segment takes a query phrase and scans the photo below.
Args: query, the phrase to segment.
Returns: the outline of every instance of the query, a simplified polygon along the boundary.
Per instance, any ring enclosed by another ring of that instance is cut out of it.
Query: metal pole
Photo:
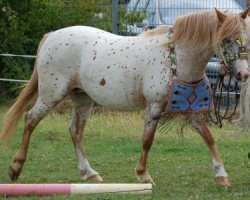
[[[112,0],[112,31],[114,34],[118,34],[118,26],[117,28],[118,22],[118,0]]]

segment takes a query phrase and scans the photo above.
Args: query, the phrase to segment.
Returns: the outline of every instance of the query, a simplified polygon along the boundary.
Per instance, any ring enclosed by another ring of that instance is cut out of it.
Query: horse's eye
[[[227,38],[223,41],[224,45],[224,46],[228,46],[232,44],[234,40],[231,38]]]
[[[232,43],[234,41],[230,38],[228,38],[224,40],[224,43],[227,45]]]

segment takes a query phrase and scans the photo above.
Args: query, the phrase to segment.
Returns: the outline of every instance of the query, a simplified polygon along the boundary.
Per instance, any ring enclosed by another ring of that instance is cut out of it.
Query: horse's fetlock
[[[26,160],[25,158],[19,157],[14,157],[13,159],[13,163],[23,164]]]
[[[16,181],[18,178],[22,170],[23,169],[17,166],[13,165],[11,166],[10,166],[8,171],[9,177],[10,177],[12,181]]]
[[[145,168],[145,167],[138,165],[137,165],[136,169],[136,173],[137,175],[141,175],[145,174],[146,169]]]
[[[87,172],[87,170],[80,170],[80,174],[81,176],[85,176]]]

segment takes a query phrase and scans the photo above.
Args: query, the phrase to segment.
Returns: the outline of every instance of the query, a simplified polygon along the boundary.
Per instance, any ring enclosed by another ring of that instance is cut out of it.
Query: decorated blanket
[[[171,80],[169,88],[169,98],[166,110],[166,112],[211,112],[213,109],[212,97],[212,93],[209,81],[206,77],[199,82],[194,84],[190,84],[182,81],[180,80]]]

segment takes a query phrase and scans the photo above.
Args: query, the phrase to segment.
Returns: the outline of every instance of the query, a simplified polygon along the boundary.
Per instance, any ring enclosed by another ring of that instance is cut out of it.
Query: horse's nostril
[[[244,78],[246,81],[249,77],[249,74],[245,74]]]

